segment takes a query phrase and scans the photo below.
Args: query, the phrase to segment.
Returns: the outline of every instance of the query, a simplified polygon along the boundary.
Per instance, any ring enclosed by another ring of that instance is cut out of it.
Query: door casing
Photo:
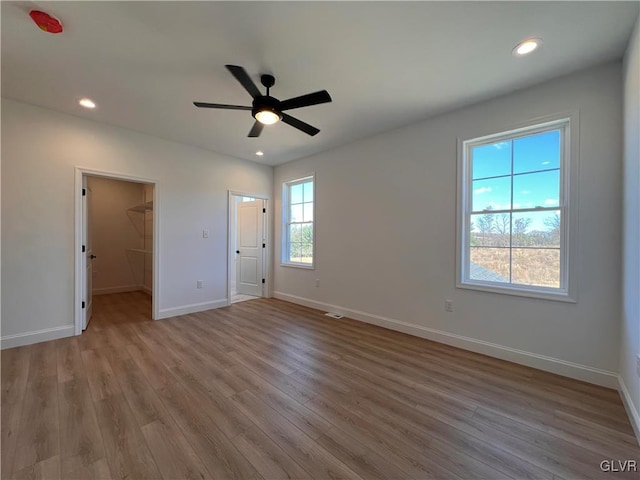
[[[133,176],[122,173],[96,170],[77,166],[75,172],[74,192],[75,206],[74,225],[75,229],[74,242],[75,253],[74,258],[74,281],[75,285],[74,294],[74,331],[76,336],[82,334],[83,316],[82,305],[85,281],[85,254],[82,253],[84,220],[83,215],[83,207],[82,192],[84,177],[91,176],[141,183],[153,184],[154,188],[153,231],[153,248],[152,311],[152,319],[156,320],[159,316],[159,295],[160,287],[159,264],[160,241],[159,218],[160,206],[159,202],[160,186],[158,180]]]
[[[83,292],[82,296],[85,306],[82,310],[82,331],[86,330],[92,315],[93,300],[92,299],[93,254],[91,237],[90,233],[91,229],[89,223],[91,217],[90,213],[91,207],[91,197],[90,190],[88,186],[88,176],[83,176],[82,179],[82,231],[82,242],[86,249],[81,249],[84,256],[84,265],[83,269],[84,279],[82,283],[83,288]]]

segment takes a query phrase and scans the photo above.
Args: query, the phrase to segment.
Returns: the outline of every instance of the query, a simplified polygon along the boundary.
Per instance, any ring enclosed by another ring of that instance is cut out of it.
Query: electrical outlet
[[[202,289],[204,285],[204,281],[203,280],[199,280],[198,279],[196,288],[198,289]]]
[[[203,230],[202,234],[203,238],[209,238],[209,230],[205,230],[207,229]]]
[[[320,279],[315,279],[315,287],[320,287]]]
[[[445,300],[445,311],[448,312],[453,312],[453,301],[449,300]]]

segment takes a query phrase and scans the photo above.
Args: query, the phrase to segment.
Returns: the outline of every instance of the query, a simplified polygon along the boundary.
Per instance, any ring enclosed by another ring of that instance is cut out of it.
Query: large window
[[[568,227],[569,205],[570,119],[561,119],[516,130],[462,142],[460,193],[461,205],[459,229],[460,245],[458,286],[507,293],[548,297],[569,297]]]
[[[284,265],[313,268],[314,264],[314,175],[283,183],[283,236],[282,261]]]

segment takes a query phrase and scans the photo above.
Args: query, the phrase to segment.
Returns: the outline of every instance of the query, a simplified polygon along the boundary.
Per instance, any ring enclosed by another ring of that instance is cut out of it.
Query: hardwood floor
[[[639,479],[638,472],[603,473],[599,466],[602,460],[636,460],[640,465],[640,451],[617,392],[354,321],[330,319],[318,311],[272,299],[257,299],[221,309],[154,322],[150,320],[150,298],[141,292],[95,297],[95,314],[87,331],[81,336],[2,351],[2,478],[125,479],[308,479],[312,478],[387,479],[596,479]]]

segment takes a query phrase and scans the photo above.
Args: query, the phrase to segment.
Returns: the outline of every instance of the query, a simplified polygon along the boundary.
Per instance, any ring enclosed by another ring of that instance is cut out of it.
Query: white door
[[[93,269],[92,267],[94,255],[93,254],[89,223],[91,219],[90,212],[91,201],[90,200],[90,191],[87,185],[87,177],[83,175],[83,192],[82,199],[83,221],[82,236],[83,234],[83,252],[84,264],[83,269],[84,273],[83,290],[83,302],[84,304],[82,322],[82,328],[84,331],[87,327],[92,315],[92,281]]]
[[[264,200],[257,200],[248,202],[239,202],[237,210],[237,230],[236,271],[237,293],[258,296],[262,296],[263,262],[264,239],[263,233],[264,229],[263,214]]]

